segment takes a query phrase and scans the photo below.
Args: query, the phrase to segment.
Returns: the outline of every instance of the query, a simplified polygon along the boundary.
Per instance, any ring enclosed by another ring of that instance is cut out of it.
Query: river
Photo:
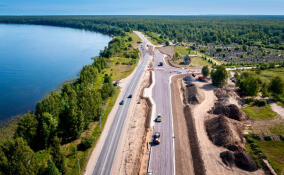
[[[91,57],[98,56],[100,51],[106,46],[111,39],[110,37],[99,33],[67,28],[35,25],[26,25],[0,24],[0,121],[3,121],[13,116],[19,115],[35,109],[36,103],[44,97],[49,92],[57,88],[63,82],[69,79],[78,77],[79,72],[83,66],[92,63]]]

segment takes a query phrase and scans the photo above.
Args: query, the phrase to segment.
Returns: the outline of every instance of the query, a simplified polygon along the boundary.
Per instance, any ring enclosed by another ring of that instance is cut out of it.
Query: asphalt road
[[[123,95],[123,98],[118,100],[124,100],[124,104],[119,106],[118,110],[117,110],[106,138],[99,156],[92,174],[95,175],[109,175],[111,172],[112,167],[118,146],[118,145],[124,124],[128,112],[131,99],[127,98],[129,94],[134,94],[135,91],[137,87],[137,85],[151,58],[150,54],[149,53],[146,48],[147,45],[151,45],[151,44],[141,33],[137,32],[137,33],[140,37],[142,40],[141,48],[142,54],[142,59],[130,81],[126,88],[126,90]]]
[[[170,80],[171,76],[179,74],[183,74],[195,72],[196,73],[200,73],[201,69],[187,69],[175,68],[170,66],[165,63],[164,59],[164,55],[159,52],[158,49],[155,49],[154,54],[154,61],[153,66],[155,73],[155,84],[152,93],[153,99],[156,105],[156,116],[161,113],[162,118],[162,122],[154,124],[154,132],[160,132],[160,144],[158,145],[152,144],[152,150],[149,170],[152,174],[157,175],[174,175],[175,173],[174,134],[173,122],[172,109],[171,99]],[[163,66],[158,66],[160,62],[163,62]]]

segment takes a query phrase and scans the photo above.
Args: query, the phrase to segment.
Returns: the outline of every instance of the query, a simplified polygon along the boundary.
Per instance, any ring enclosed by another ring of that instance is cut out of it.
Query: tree
[[[227,77],[228,79],[228,74],[224,66],[220,65],[222,66],[216,66],[216,68],[211,71],[211,77],[213,85],[221,87],[225,85],[226,83]]]
[[[209,69],[207,65],[205,66],[203,66],[202,70],[202,74],[205,78],[206,77],[209,75],[209,72],[210,74]]]
[[[240,89],[241,94],[248,96],[256,96],[259,91],[260,87],[260,81],[258,77],[254,74],[253,73],[243,72],[239,78],[237,80],[237,85]]]
[[[166,46],[169,46],[170,44],[168,40],[165,42]]]
[[[47,167],[45,173],[47,175],[61,175],[61,174],[54,163],[52,162],[54,161],[48,160]]]
[[[282,94],[283,92],[284,87],[284,83],[282,79],[278,76],[276,77],[274,77],[271,81],[269,87],[272,92],[276,94]]]
[[[35,144],[35,137],[37,133],[37,130],[38,122],[35,115],[32,113],[28,113],[20,117],[20,118],[17,129],[15,133],[15,137],[22,137],[30,146]]]
[[[37,143],[39,148],[46,148],[48,147],[51,140],[56,134],[58,125],[58,118],[55,118],[50,114],[46,112],[45,112],[39,116],[38,117],[38,131],[37,138],[38,142]]]
[[[39,164],[38,165],[38,160],[33,151],[22,138],[15,138],[14,140],[10,140],[0,147],[0,171],[7,175],[37,175],[39,170],[38,168]]]

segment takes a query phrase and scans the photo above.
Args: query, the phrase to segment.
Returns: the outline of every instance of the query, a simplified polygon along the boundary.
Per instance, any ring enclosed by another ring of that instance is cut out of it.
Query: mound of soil
[[[222,88],[218,88],[214,90],[214,93],[218,99],[222,99],[230,97],[229,96],[226,90]]]
[[[232,119],[240,121],[245,120],[247,120],[249,117],[234,104],[226,105],[221,104],[223,103],[216,103],[212,111],[214,113],[212,114],[217,114],[217,115],[221,114],[226,116]]]
[[[233,152],[229,151],[225,151],[223,152],[220,153],[221,160],[222,158],[223,163],[230,167],[232,167],[235,163],[235,157]]]
[[[196,86],[197,85],[191,84],[187,84],[185,87],[185,94],[184,92],[185,97],[184,99],[186,100],[185,105],[186,103],[191,104],[200,104],[204,99],[204,95],[200,93],[200,92]]]
[[[255,171],[258,169],[256,164],[252,157],[246,152],[244,151],[234,153],[230,151],[225,151],[221,153],[220,152],[220,156],[224,164],[225,164],[230,167],[234,166],[235,165],[239,168],[248,171]]]
[[[210,119],[205,122],[206,130],[209,138],[214,144],[218,146],[222,146],[232,151],[243,150],[242,144],[242,140],[240,136],[237,131],[237,128],[232,125],[229,120],[229,119],[222,115],[219,116],[211,119]]]
[[[256,171],[258,169],[256,164],[252,157],[246,152],[239,152],[234,154],[235,158],[235,162],[236,166],[240,168],[241,169],[248,171]]]

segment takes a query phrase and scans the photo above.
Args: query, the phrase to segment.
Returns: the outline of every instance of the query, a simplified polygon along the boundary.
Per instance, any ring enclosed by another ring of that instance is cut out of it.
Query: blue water
[[[98,56],[99,52],[106,46],[111,39],[110,37],[97,33],[74,29],[66,28],[44,26],[28,25],[12,25],[0,24],[0,121],[16,115],[23,114],[30,110],[34,110],[37,102],[43,98],[45,94],[58,87],[63,82],[68,79],[77,77],[79,72],[83,66],[92,63],[91,57]]]

